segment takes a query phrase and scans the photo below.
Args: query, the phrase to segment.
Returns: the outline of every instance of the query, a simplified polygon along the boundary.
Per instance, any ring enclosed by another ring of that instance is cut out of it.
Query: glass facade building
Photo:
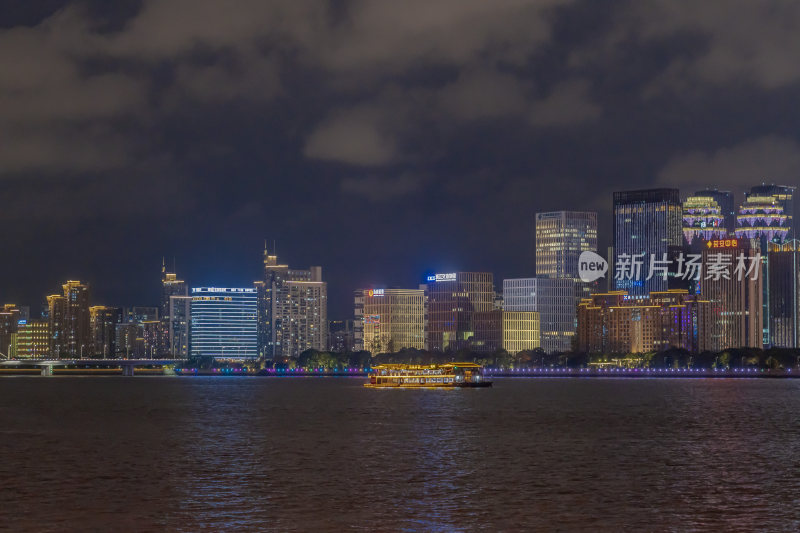
[[[222,359],[249,359],[258,357],[257,332],[257,296],[255,288],[233,288],[202,287],[191,289],[191,357],[212,357]]]
[[[425,332],[425,292],[420,289],[361,289],[355,291],[354,300],[355,315],[354,328],[355,350],[369,350],[373,355],[384,352],[392,353],[404,348],[425,349],[426,345]]]
[[[597,214],[593,212],[556,211],[552,212],[536,213],[535,218],[535,249],[536,277],[567,278],[578,279],[578,263],[581,253],[585,251],[597,251]]]
[[[477,313],[487,313],[494,310],[495,297],[492,272],[458,272],[428,276],[428,282],[425,288],[428,302],[428,349],[435,351],[457,351],[463,349],[471,349],[482,352],[492,351],[497,348],[496,340],[502,332],[499,325],[495,326],[491,321],[475,320]]]
[[[535,249],[536,277],[559,278],[567,278],[575,280],[576,304],[581,299],[589,296],[597,283],[583,283],[579,277],[579,257],[585,251],[597,252],[597,214],[593,212],[565,211],[536,213],[535,218]]]
[[[571,349],[576,330],[576,306],[572,297],[575,293],[575,282],[571,279],[527,278],[503,279],[503,294],[504,310],[510,312],[538,312],[541,332],[540,336],[541,348],[547,353],[567,351]]]
[[[656,189],[614,192],[613,197],[613,218],[614,258],[613,265],[618,265],[621,256],[644,258],[639,279],[614,279],[615,290],[623,290],[632,296],[647,297],[651,293],[668,290],[668,281],[657,275],[648,280],[649,264],[651,254],[660,260],[668,253],[670,247],[682,245],[682,206],[677,189]],[[610,267],[609,278],[615,277],[615,270]]]

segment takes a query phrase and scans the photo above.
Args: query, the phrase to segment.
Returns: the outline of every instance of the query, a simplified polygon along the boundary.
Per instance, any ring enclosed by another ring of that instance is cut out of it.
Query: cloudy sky
[[[175,257],[179,273],[193,285],[247,284],[258,277],[263,241],[276,242],[280,258],[298,267],[320,264],[331,289],[330,317],[345,318],[352,312],[352,290],[362,285],[415,287],[429,271],[492,270],[497,278],[532,275],[532,219],[536,210],[591,209],[601,214],[601,245],[608,245],[610,193],[619,189],[677,185],[684,194],[708,185],[733,189],[739,196],[747,186],[764,181],[796,185],[800,169],[800,3],[791,1],[504,1],[466,0],[225,2],[210,0],[121,1],[6,0],[0,13],[0,174],[3,190],[0,300],[32,305],[36,313],[44,294],[57,291],[64,278],[80,278],[92,283],[96,303],[111,305],[156,304],[161,256]]]

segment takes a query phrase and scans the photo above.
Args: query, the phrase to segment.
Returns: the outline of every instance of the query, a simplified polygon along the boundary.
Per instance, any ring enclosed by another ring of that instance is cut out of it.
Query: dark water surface
[[[591,379],[497,379],[494,388],[446,391],[364,389],[359,378],[289,378],[29,377],[0,379],[0,529],[45,531],[220,530],[378,531],[382,530],[711,531],[800,531],[800,382],[793,380]]]

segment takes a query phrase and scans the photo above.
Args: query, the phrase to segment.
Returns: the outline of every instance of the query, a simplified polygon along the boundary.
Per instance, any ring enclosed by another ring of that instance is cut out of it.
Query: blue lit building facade
[[[664,280],[657,272],[651,279],[647,281],[650,256],[655,255],[658,260],[670,252],[670,248],[682,245],[682,207],[678,189],[656,189],[615,192],[613,196],[614,264],[618,264],[620,257],[624,255],[643,257],[640,279],[615,279],[615,290],[623,290],[633,297],[649,297],[649,292],[659,292],[668,290],[668,280]],[[609,277],[614,278],[616,271],[610,267]]]
[[[191,357],[212,357],[222,359],[254,359],[258,357],[257,327],[257,294],[255,288],[236,288],[200,287],[191,290]]]

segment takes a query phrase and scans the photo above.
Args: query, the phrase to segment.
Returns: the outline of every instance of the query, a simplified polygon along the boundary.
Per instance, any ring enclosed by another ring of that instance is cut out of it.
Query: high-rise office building
[[[788,235],[790,228],[790,218],[784,211],[783,204],[771,196],[762,196],[748,195],[744,203],[740,206],[735,234],[738,239],[757,239],[761,240],[766,250],[766,242],[782,242]]]
[[[800,348],[800,240],[793,239],[782,243],[770,243],[768,249],[768,281],[770,333],[769,345],[782,348]]]
[[[597,251],[597,214],[593,212],[557,211],[549,212],[535,213],[535,249],[536,277],[565,278],[578,279],[578,261],[581,254],[585,251]]]
[[[624,291],[596,294],[582,302],[578,308],[578,331],[577,350],[589,353],[618,353],[622,354],[660,351],[670,348],[680,348],[696,353],[708,350],[711,345],[711,313],[710,302],[683,289],[651,293],[648,298],[631,298]]]
[[[720,209],[720,213],[723,217],[723,226],[726,231],[726,235],[733,235],[736,228],[736,214],[737,214],[734,195],[731,191],[727,191],[710,188],[694,192],[695,197],[711,197]]]
[[[188,289],[186,284],[183,280],[179,280],[176,273],[172,272],[168,272],[162,258],[162,284],[161,299],[159,311],[161,326],[161,336],[163,345],[160,350],[160,355],[164,356],[183,357],[187,356],[185,352],[181,355],[174,352],[175,348],[188,344],[185,338],[174,338],[172,332],[173,330],[171,326],[173,322],[178,323],[187,319],[185,309],[177,308],[176,311],[183,315],[180,317],[174,317],[170,314],[172,309],[171,302],[172,297],[188,297]],[[181,330],[180,325],[177,328],[178,335],[185,333]]]
[[[176,296],[174,295],[170,297],[168,312],[168,330],[169,348],[168,353],[171,357],[184,359],[189,357],[190,344],[191,312],[191,308],[192,296]]]
[[[698,241],[723,238],[728,234],[725,216],[721,207],[712,196],[690,196],[683,203],[683,236],[689,246]]]
[[[497,332],[473,320],[475,313],[489,312],[494,309],[494,295],[493,274],[485,272],[456,272],[431,275],[427,277],[426,293],[428,305],[428,349],[435,351],[455,351],[463,349],[471,349],[484,352],[492,350],[486,339],[495,337]]]
[[[762,183],[762,185],[751,187],[750,192],[745,195],[748,200],[752,197],[771,197],[782,206],[782,213],[786,216],[785,225],[788,231],[783,238],[793,239],[795,236],[793,229],[794,203],[793,197],[796,190],[796,186],[791,186]]]
[[[121,308],[102,306],[92,306],[89,308],[90,320],[90,325],[92,344],[91,354],[93,357],[110,358],[116,357],[116,330],[117,326],[122,320],[122,312]]]
[[[770,185],[764,185],[751,188],[750,192],[746,194],[745,202],[740,206],[737,221],[736,238],[742,240],[751,239],[758,243],[762,256],[762,275],[763,280],[762,291],[762,341],[763,345],[769,345],[771,336],[770,331],[771,324],[770,313],[769,269],[767,264],[769,243],[782,243],[793,234],[792,227],[793,199],[794,187]]]
[[[257,334],[257,296],[255,288],[233,288],[200,287],[192,288],[191,317],[191,357],[211,357],[221,359],[253,359],[258,357]]]
[[[706,242],[706,247],[702,254],[702,262],[705,272],[700,281],[700,292],[703,299],[710,301],[712,314],[710,331],[712,351],[719,351],[731,348],[749,347],[762,348],[764,343],[762,314],[763,290],[764,279],[760,259],[760,249],[758,243],[744,239],[727,239]],[[714,265],[725,265],[729,274],[709,277],[710,268]],[[743,260],[741,265],[747,269],[740,274],[735,271],[739,266],[739,255]]]
[[[575,280],[568,278],[559,279],[538,278],[503,279],[504,311],[537,312],[540,324],[540,346],[547,353],[568,351],[572,349],[576,331],[576,307],[572,297],[575,293]]]
[[[630,295],[647,297],[649,293],[667,290],[669,281],[656,274],[648,279],[651,255],[657,260],[662,260],[668,254],[670,246],[680,246],[682,242],[682,207],[677,189],[656,189],[614,192],[613,197],[613,217],[614,259],[613,264],[619,267],[620,261],[642,259],[641,274],[637,280],[635,275],[614,280],[616,289],[627,291]],[[611,271],[609,277],[615,277],[616,272]]]
[[[327,307],[327,283],[322,280],[321,267],[313,266],[306,270],[290,269],[288,265],[278,263],[277,255],[270,255],[265,248],[264,255],[264,280],[255,283],[258,294],[259,353],[265,357],[272,359],[283,357],[297,357],[303,352],[310,349],[324,351],[327,347],[328,330]]]
[[[420,289],[360,289],[355,291],[354,339],[356,351],[367,350],[374,355],[385,352],[395,352],[404,348],[425,349],[425,291]]]
[[[57,358],[68,358],[89,356],[92,351],[92,343],[89,308],[89,286],[78,281],[69,280],[62,286],[63,294],[51,295],[47,297],[47,306],[51,341],[50,354]]]
[[[17,337],[17,357],[22,358],[44,358],[49,356],[50,338],[50,332],[48,320],[43,319],[27,319],[19,321]]]
[[[566,278],[574,280],[577,300],[589,296],[592,291],[596,289],[596,283],[585,283],[579,279],[579,257],[585,251],[597,252],[597,216],[596,212],[556,211],[535,214],[535,247],[536,277],[558,278],[562,279]]]

